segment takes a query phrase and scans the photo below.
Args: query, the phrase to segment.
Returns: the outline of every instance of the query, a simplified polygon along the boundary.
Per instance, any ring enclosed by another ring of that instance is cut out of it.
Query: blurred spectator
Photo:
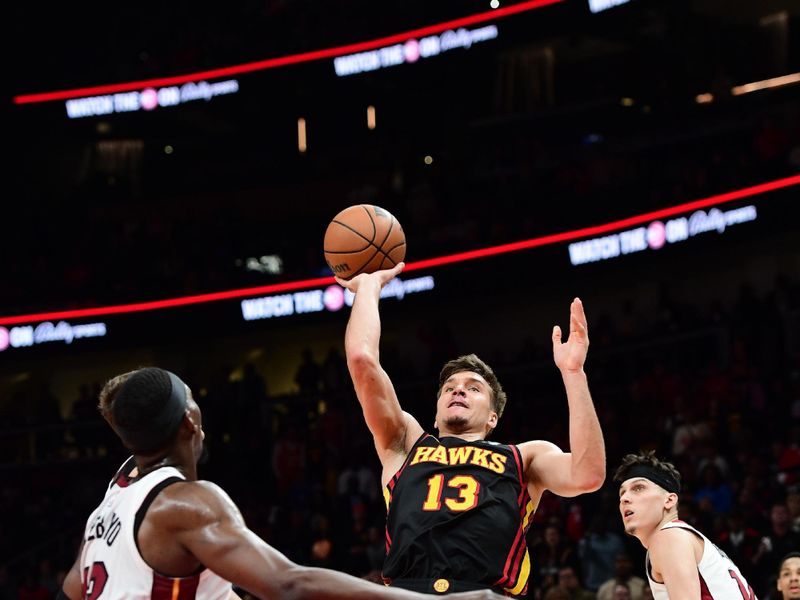
[[[733,503],[733,493],[730,486],[722,479],[721,473],[719,467],[714,463],[707,463],[701,472],[702,480],[702,485],[695,494],[694,499],[700,509],[717,513],[726,514],[730,511]]]
[[[633,564],[630,555],[626,553],[622,553],[617,555],[614,566],[615,572],[613,578],[608,580],[601,585],[597,591],[597,600],[616,600],[616,595],[617,587],[621,585],[625,590],[631,600],[642,600],[643,596],[643,591],[647,584],[644,579],[633,574]]]
[[[615,560],[618,555],[624,553],[625,548],[621,537],[614,531],[610,530],[610,517],[605,514],[598,514],[593,520],[586,535],[580,542],[578,547],[583,573],[583,579],[587,588],[595,592],[603,583],[615,575]]]
[[[580,503],[575,503],[570,505],[566,520],[565,527],[568,539],[575,543],[584,537],[584,530],[583,509]]]
[[[677,425],[674,429],[672,445],[672,454],[676,457],[680,457],[686,454],[690,455],[700,446],[708,441],[712,435],[712,431],[701,412],[701,408],[697,403],[688,400],[680,402],[679,413],[674,417]]]
[[[786,504],[789,511],[792,524],[792,530],[797,533],[800,533],[800,491],[793,491],[786,495]]]
[[[728,461],[720,452],[716,440],[712,437],[700,443],[697,449],[697,457],[699,457],[696,470],[702,474],[707,465],[712,464],[718,469],[720,479],[726,479],[729,475],[729,466]],[[731,395],[731,391],[726,391],[724,394],[708,393],[703,394],[709,404],[718,405],[719,402],[725,402]]]
[[[385,540],[383,536],[383,530],[379,527],[374,525],[369,527],[367,534],[368,545],[366,551],[368,563],[371,571],[380,573],[385,559]]]
[[[302,360],[295,374],[294,380],[298,388],[298,393],[302,396],[306,396],[313,397],[319,393],[322,381],[322,371],[320,365],[315,361],[313,353],[309,347],[302,350]]]
[[[571,600],[594,600],[595,596],[592,592],[581,587],[575,568],[571,566],[566,566],[559,569],[558,574],[558,587],[567,591]]]
[[[239,383],[238,388],[238,392],[240,400],[240,404],[258,407],[265,401],[268,395],[268,387],[265,377],[260,373],[252,362],[246,362],[243,368],[242,378]]]
[[[773,574],[778,568],[780,559],[790,552],[800,549],[800,534],[792,531],[790,514],[787,505],[780,503],[772,505],[770,512],[770,529],[762,539],[753,557],[752,562],[756,570],[759,580],[763,580]]]
[[[337,348],[331,346],[322,365],[322,389],[327,393],[334,393],[343,389],[349,385],[350,381],[345,360]]]
[[[761,536],[757,530],[746,525],[744,515],[740,509],[736,508],[726,517],[726,526],[720,534],[716,543],[731,559],[741,569],[746,580],[755,582],[755,574],[752,567],[753,559],[761,542]]]
[[[272,451],[272,467],[276,480],[279,494],[283,495],[289,492],[304,479],[306,464],[306,445],[300,434],[300,429],[296,423],[290,422],[283,433],[275,440]]]
[[[548,588],[544,595],[544,600],[572,600],[572,599],[568,591],[563,588],[559,586],[555,586]]]
[[[365,446],[358,446],[349,454],[346,466],[340,472],[337,485],[338,494],[343,495],[354,492],[373,502],[377,499],[380,488],[379,481],[374,471],[367,466],[368,457],[372,457]]]
[[[612,599],[615,600],[632,600],[632,595],[629,586],[624,583],[618,582],[614,584]]]
[[[544,528],[543,537],[530,548],[531,558],[531,585],[545,589],[557,584],[559,570],[564,567],[577,565],[577,558],[574,546],[563,538],[559,523],[551,523]]]

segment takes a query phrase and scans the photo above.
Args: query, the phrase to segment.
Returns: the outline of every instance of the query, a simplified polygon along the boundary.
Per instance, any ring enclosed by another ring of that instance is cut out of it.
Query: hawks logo
[[[488,469],[497,473],[504,473],[507,456],[492,451],[471,446],[448,448],[441,446],[432,447],[426,446],[417,448],[409,465],[412,466],[419,463],[434,462],[445,465],[461,465],[468,464]]]

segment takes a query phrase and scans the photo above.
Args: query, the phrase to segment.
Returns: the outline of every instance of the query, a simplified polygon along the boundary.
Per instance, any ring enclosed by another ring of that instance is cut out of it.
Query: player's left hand
[[[554,360],[558,368],[564,373],[572,373],[581,371],[585,361],[589,345],[588,326],[582,302],[579,298],[575,298],[570,307],[570,329],[568,338],[566,342],[562,342],[562,333],[559,326],[554,326],[552,336]]]
[[[349,280],[345,280],[335,276],[337,283],[355,294],[362,285],[369,285],[364,282],[372,281],[377,282],[379,288],[382,288],[405,268],[405,263],[400,261],[397,265],[390,269],[379,270],[372,273],[362,273]]]

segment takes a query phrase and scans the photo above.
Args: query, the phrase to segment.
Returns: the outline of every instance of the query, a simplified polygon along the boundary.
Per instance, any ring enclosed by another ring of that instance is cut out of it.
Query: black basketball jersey
[[[449,581],[471,582],[502,590],[511,595],[525,594],[530,570],[530,561],[525,537],[534,508],[524,483],[521,453],[517,447],[482,440],[470,442],[456,437],[437,438],[424,433],[410,451],[403,465],[384,489],[387,511],[386,545],[387,553],[383,571],[384,580],[388,585],[399,580],[435,580],[437,592],[447,588]]]

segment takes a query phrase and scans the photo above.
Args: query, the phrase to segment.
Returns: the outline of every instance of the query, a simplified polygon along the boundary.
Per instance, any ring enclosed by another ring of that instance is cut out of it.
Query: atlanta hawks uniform
[[[698,565],[698,575],[701,587],[701,600],[756,600],[755,594],[735,564],[703,534],[685,522],[678,520],[674,520],[665,524],[661,529],[679,528],[689,530],[703,540],[704,544],[703,554]],[[650,587],[653,594],[654,600],[670,600],[665,583],[655,582],[652,578],[652,569],[648,553],[646,560],[646,569]]]
[[[175,467],[163,467],[147,473],[140,478],[131,478],[130,474],[136,465],[132,457],[125,462],[109,485],[103,501],[88,519],[84,537],[84,543],[80,559],[83,599],[178,600],[192,599],[207,600],[228,599],[232,585],[207,569],[188,577],[176,578],[155,572],[144,560],[139,551],[137,540],[138,530],[149,506],[158,493],[170,484],[186,479]]]
[[[440,593],[482,588],[492,588],[508,595],[525,594],[530,572],[530,561],[525,537],[534,508],[524,483],[521,453],[516,447],[483,440],[472,442],[449,436],[440,439],[424,433],[410,451],[403,465],[384,489],[387,508],[386,549],[383,577],[386,584],[432,593]]]

